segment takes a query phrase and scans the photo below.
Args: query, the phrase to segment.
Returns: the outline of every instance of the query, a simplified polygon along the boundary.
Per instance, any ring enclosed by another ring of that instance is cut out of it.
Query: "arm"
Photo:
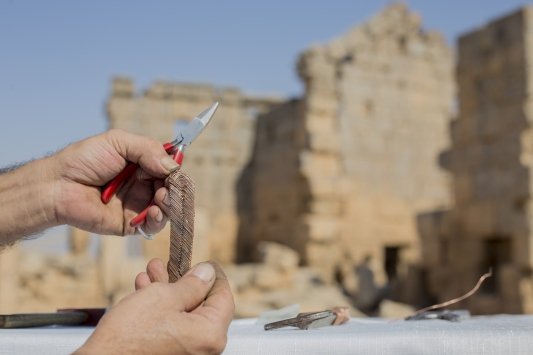
[[[73,144],[54,155],[33,161],[13,170],[0,175],[0,245],[9,244],[22,237],[37,233],[47,228],[62,224],[67,224],[96,233],[121,235],[134,234],[135,230],[129,226],[129,220],[148,205],[155,193],[156,206],[151,207],[143,229],[148,233],[154,233],[162,229],[167,220],[168,206],[165,202],[168,192],[163,185],[163,180],[177,165],[156,140],[118,130],[112,130],[102,134]],[[103,204],[100,199],[101,187],[113,178],[124,168],[128,161],[141,165],[136,178],[127,182],[108,204]]]
[[[53,163],[50,158],[44,158],[26,164],[22,166],[0,174],[0,245],[10,244],[23,236],[28,236],[55,225],[56,218],[54,212],[54,177],[48,166]]]

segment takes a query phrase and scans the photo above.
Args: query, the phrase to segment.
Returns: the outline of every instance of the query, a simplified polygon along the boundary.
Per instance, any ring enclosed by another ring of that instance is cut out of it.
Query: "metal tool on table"
[[[24,313],[16,314],[0,315],[0,329],[24,328],[55,325],[64,326],[95,326],[104,314],[106,310],[103,308],[82,308],[78,309],[61,309],[54,313]]]
[[[408,321],[419,320],[430,320],[437,319],[449,321],[456,322],[470,318],[470,312],[467,310],[454,310],[444,309],[442,310],[420,312],[404,319]]]
[[[349,311],[347,307],[335,307],[335,309],[317,312],[300,313],[295,317],[270,323],[263,325],[266,331],[286,327],[296,327],[304,330],[323,327],[326,326],[337,325],[345,323],[349,320]]]
[[[208,124],[213,116],[219,104],[216,101],[212,106],[207,109],[191,120],[189,124],[179,132],[174,140],[163,145],[167,153],[172,154],[175,161],[181,166],[183,161],[185,149],[193,142]],[[101,196],[102,203],[108,203],[112,197],[122,184],[136,172],[138,165],[133,163],[130,163],[112,180],[104,186]],[[139,226],[145,221],[149,207],[154,205],[153,199],[149,206],[131,220],[130,225],[137,228],[146,237]]]

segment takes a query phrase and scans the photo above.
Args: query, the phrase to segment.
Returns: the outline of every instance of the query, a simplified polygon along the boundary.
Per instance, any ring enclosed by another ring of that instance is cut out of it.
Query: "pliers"
[[[173,158],[178,164],[181,167],[183,161],[185,149],[192,143],[205,128],[208,125],[219,105],[216,101],[214,104],[191,120],[189,124],[179,131],[176,137],[173,141],[164,144],[163,146],[167,153],[173,155]],[[104,204],[107,204],[115,193],[126,180],[136,173],[138,165],[130,162],[119,174],[103,187],[101,195],[101,199]],[[147,207],[130,221],[130,226],[135,227],[139,227],[145,220],[149,209],[154,203],[153,199],[149,206]]]

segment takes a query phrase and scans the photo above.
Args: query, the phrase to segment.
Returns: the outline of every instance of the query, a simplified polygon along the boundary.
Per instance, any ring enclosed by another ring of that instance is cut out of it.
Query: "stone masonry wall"
[[[371,266],[379,281],[384,281],[385,247],[398,248],[403,264],[418,262],[418,232],[416,226],[416,215],[425,208],[449,205],[448,178],[436,161],[436,157],[449,143],[447,128],[450,117],[454,91],[452,76],[452,53],[440,35],[421,30],[420,19],[403,5],[391,5],[367,23],[324,45],[313,46],[300,55],[298,71],[306,89],[297,109],[280,111],[260,117],[256,145],[251,166],[254,172],[255,184],[250,194],[254,198],[252,241],[269,240],[288,244],[300,252],[302,262],[317,269],[327,281],[340,269],[348,276],[353,273],[354,266],[368,256],[372,257]],[[282,234],[272,226],[276,215],[292,220]],[[273,128],[285,133],[277,139],[264,139]],[[272,169],[281,162],[286,166],[283,170]],[[292,137],[295,143],[289,143],[282,137]]]
[[[259,116],[255,133],[255,141],[249,164],[243,171],[238,184],[238,199],[240,224],[238,238],[238,262],[250,262],[258,259],[257,248],[260,242],[266,240],[285,244],[303,255],[305,251],[306,239],[302,240],[297,237],[301,236],[298,222],[307,207],[305,196],[309,196],[308,185],[298,168],[298,161],[303,139],[297,126],[302,104],[300,100],[292,100],[279,105],[268,112]]]
[[[429,207],[446,206],[450,203],[449,178],[434,159],[449,143],[447,128],[452,112],[454,85],[452,78],[453,59],[451,50],[439,33],[425,31],[421,26],[421,18],[401,4],[390,6],[369,21],[330,43],[322,49],[336,75],[335,91],[337,98],[336,116],[342,155],[341,168],[346,178],[344,186],[344,206],[341,237],[341,249],[350,256],[351,260],[359,263],[367,256],[371,256],[374,270],[378,278],[384,278],[384,266],[387,262],[386,248],[397,251],[397,272],[407,277],[407,265],[419,263],[419,237],[416,227],[416,214]]]
[[[532,214],[531,204],[533,152],[533,133],[531,126],[533,115],[531,94],[533,75],[531,71],[533,48],[533,7],[527,7],[508,16],[502,17],[475,31],[466,34],[459,39],[457,74],[459,89],[459,114],[452,126],[453,148],[443,157],[453,175],[455,204],[450,212],[423,216],[421,220],[426,252],[425,262],[430,271],[429,286],[438,299],[448,299],[470,290],[481,275],[492,268],[494,274],[479,294],[467,301],[469,308],[477,312],[490,313],[532,311],[527,300],[533,298],[531,273],[533,262],[531,226]]]

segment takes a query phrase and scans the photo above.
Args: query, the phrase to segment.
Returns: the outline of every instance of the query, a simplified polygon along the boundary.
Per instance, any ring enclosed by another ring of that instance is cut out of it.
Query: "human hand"
[[[51,158],[55,163],[54,168],[58,184],[55,190],[55,214],[59,224],[68,224],[89,231],[101,234],[126,235],[135,233],[135,228],[129,225],[130,220],[147,206],[154,196],[155,205],[150,208],[145,222],[142,227],[145,233],[152,234],[161,230],[167,222],[169,210],[168,190],[164,186],[163,179],[171,172],[177,169],[178,165],[165,151],[160,141],[115,129],[70,145]],[[126,181],[107,205],[101,202],[101,187],[121,172],[128,162],[136,163],[141,167],[137,171],[137,176]]]
[[[168,284],[168,274],[161,260],[155,259],[148,263],[146,273],[139,274],[136,279],[136,292],[123,299],[102,318],[92,335],[78,352],[82,353],[117,353],[184,354],[220,354],[226,345],[228,328],[233,316],[234,308],[233,299],[227,279],[220,267],[216,263],[207,262],[196,265],[181,279],[175,283]]]

